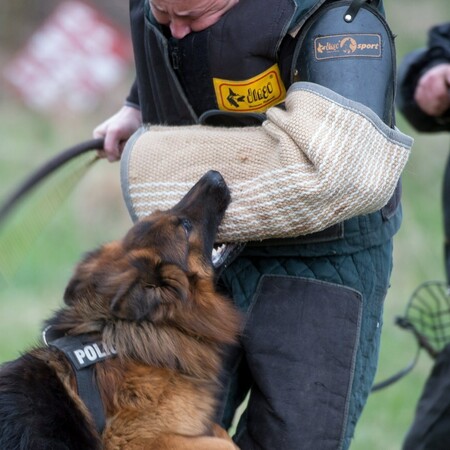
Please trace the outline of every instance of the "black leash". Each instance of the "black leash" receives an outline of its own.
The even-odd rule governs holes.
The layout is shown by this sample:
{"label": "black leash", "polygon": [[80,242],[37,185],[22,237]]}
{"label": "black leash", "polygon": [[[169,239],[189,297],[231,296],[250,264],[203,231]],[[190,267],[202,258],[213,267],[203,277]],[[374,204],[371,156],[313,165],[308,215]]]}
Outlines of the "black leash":
{"label": "black leash", "polygon": [[393,384],[398,381],[412,371],[412,369],[416,366],[420,353],[421,347],[422,346],[418,345],[415,357],[406,367],[402,369],[398,372],[384,380],[377,383],[372,386],[371,392],[376,392],[389,386]]}
{"label": "black leash", "polygon": [[68,148],[49,160],[34,172],[20,185],[18,189],[9,196],[0,209],[0,224],[15,206],[23,197],[28,192],[37,185],[49,175],[70,161],[82,154],[94,150],[102,150],[104,145],[104,138],[98,138],[82,142],[72,147]]}

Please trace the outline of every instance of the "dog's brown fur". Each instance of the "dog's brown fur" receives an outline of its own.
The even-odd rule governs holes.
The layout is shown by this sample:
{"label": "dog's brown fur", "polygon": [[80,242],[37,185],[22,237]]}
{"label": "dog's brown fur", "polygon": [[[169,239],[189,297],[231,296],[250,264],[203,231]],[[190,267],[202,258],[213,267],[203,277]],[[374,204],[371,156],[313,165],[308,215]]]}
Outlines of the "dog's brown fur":
{"label": "dog's brown fur", "polygon": [[[56,378],[61,382],[74,405],[81,413],[83,426],[90,431],[93,445],[88,448],[121,449],[222,450],[237,449],[224,430],[213,423],[219,386],[218,377],[222,361],[221,353],[225,345],[235,342],[240,319],[229,300],[218,294],[214,287],[214,272],[210,258],[215,233],[229,201],[229,193],[218,173],[208,173],[174,209],[155,213],[133,227],[123,240],[105,245],[87,256],[78,266],[66,289],[64,300],[67,306],[60,310],[49,322],[55,332],[72,335],[87,334],[98,335],[108,345],[116,349],[117,357],[98,363],[95,370],[106,417],[106,427],[101,437],[95,432],[92,419],[76,391],[76,383],[70,365],[59,351],[48,346],[30,351],[31,360],[40,362],[51,368]],[[12,369],[8,366],[0,372],[0,403],[5,390],[4,373]],[[28,358],[25,367],[32,372],[40,368],[31,368]],[[58,404],[50,404],[49,409],[58,408]],[[69,448],[87,448],[75,445]]]}

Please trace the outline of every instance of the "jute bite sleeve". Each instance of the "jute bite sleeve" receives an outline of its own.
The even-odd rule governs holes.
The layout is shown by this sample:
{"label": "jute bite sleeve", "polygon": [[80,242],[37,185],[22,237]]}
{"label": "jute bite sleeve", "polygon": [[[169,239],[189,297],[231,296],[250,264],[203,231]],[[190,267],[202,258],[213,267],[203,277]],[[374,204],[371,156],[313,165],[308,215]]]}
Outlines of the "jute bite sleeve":
{"label": "jute bite sleeve", "polygon": [[218,239],[222,242],[233,242],[291,237],[318,231],[351,217],[373,212],[384,206],[392,195],[407,161],[413,141],[410,137],[384,124],[376,114],[362,104],[347,99],[324,87],[310,83],[296,83],[289,89],[284,108],[272,107],[267,112],[267,119],[262,126],[238,128],[224,128],[201,125],[181,126],[147,126],[138,131],[127,143],[121,162],[122,189],[126,203],[133,220],[137,220],[157,209],[168,209],[177,203],[188,190],[206,171],[213,169],[221,172],[232,192],[232,201],[219,232]]}

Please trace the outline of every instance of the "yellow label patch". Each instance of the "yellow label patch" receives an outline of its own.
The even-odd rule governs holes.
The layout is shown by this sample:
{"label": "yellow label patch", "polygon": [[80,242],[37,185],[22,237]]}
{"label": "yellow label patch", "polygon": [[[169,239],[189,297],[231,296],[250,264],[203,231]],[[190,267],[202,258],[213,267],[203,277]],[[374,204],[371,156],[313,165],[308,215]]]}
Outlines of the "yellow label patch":
{"label": "yellow label patch", "polygon": [[280,72],[277,63],[264,72],[250,79],[239,81],[235,81],[213,78],[214,88],[219,109],[222,110],[236,112],[265,112],[269,107],[282,102],[285,98],[286,94],[286,90],[280,76]]}

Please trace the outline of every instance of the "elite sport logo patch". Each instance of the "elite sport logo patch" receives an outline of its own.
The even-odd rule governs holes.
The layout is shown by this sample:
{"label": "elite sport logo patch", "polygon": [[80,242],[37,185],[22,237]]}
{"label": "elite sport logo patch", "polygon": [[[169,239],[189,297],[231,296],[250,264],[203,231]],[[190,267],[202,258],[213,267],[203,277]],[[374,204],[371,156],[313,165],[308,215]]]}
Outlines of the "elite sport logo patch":
{"label": "elite sport logo patch", "polygon": [[264,112],[270,107],[282,102],[285,99],[286,91],[280,75],[279,66],[276,64],[265,71],[250,79],[238,81],[234,81],[217,78],[213,78],[214,88],[219,109],[227,111],[238,112]]}
{"label": "elite sport logo patch", "polygon": [[353,34],[349,35],[339,35],[321,36],[314,39],[314,50],[316,60],[321,60],[337,58],[356,57],[363,57],[380,58],[382,49],[381,36],[378,34]]}

